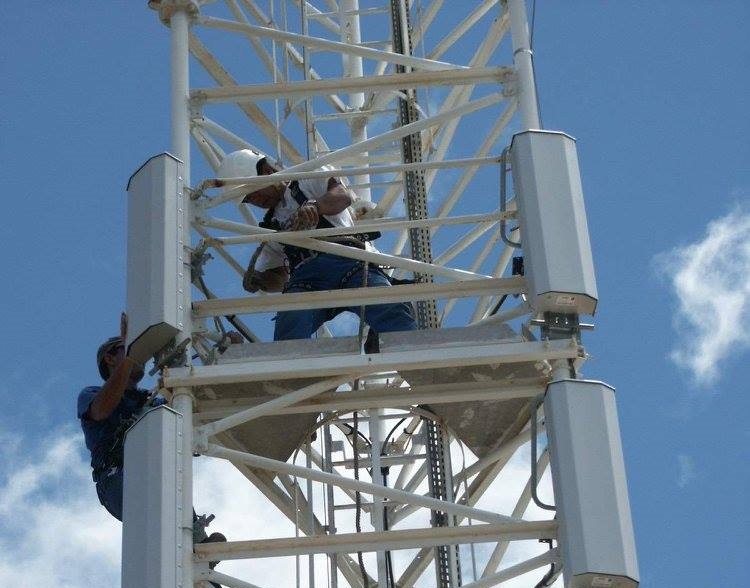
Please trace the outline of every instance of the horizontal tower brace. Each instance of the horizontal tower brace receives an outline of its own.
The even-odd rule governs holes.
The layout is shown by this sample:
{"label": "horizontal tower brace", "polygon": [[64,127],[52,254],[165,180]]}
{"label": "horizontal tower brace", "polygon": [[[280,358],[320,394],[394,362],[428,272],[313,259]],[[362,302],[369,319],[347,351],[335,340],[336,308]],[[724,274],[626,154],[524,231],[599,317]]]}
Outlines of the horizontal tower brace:
{"label": "horizontal tower brace", "polygon": [[226,30],[245,34],[249,33],[259,37],[265,37],[280,41],[291,42],[314,49],[330,51],[398,64],[418,69],[431,71],[447,69],[466,68],[466,66],[404,55],[399,53],[390,52],[306,35],[216,18],[203,16],[196,19],[195,23],[206,27]]}
{"label": "horizontal tower brace", "polygon": [[322,357],[296,358],[273,360],[266,358],[229,364],[175,368],[167,369],[163,378],[165,387],[193,386],[308,377],[326,377],[347,374],[372,373],[393,370],[426,369],[458,366],[503,364],[583,357],[583,350],[573,338],[546,341],[457,345],[445,348],[412,349],[407,352],[395,351],[382,351],[378,354],[363,355],[345,354]]}
{"label": "horizontal tower brace", "polygon": [[[295,231],[295,236],[306,237],[323,237],[347,235],[352,235],[353,228],[358,233],[398,230],[413,228],[422,228],[463,224],[486,224],[495,223],[499,220],[513,218],[517,215],[513,212],[492,212],[490,213],[452,217],[419,219],[409,220],[401,218],[393,218],[363,221],[351,227],[339,227],[301,231]],[[251,243],[281,241],[284,237],[279,237],[272,233],[256,231],[256,227],[252,225],[247,225],[253,233],[246,236],[212,238],[212,242],[228,245],[234,245]]]}
{"label": "horizontal tower brace", "polygon": [[453,544],[486,543],[490,542],[555,538],[557,524],[553,519],[543,521],[513,522],[437,528],[398,530],[303,537],[280,538],[222,543],[203,543],[195,546],[195,561],[244,559],[263,557],[278,557],[324,553],[347,553],[407,549]]}
{"label": "horizontal tower brace", "polygon": [[360,261],[366,261],[375,265],[398,268],[402,270],[423,273],[430,275],[439,276],[459,281],[466,280],[493,279],[491,276],[414,260],[409,258],[356,248],[336,243],[298,236],[293,232],[278,232],[259,227],[255,229],[246,224],[218,219],[202,219],[195,223],[196,230],[206,226],[228,231],[265,233],[279,235],[273,239],[279,242]]}
{"label": "horizontal tower brace", "polygon": [[[370,76],[313,80],[212,88],[199,88],[191,91],[190,95],[193,102],[204,103],[237,102],[260,99],[282,98],[298,98],[307,96],[328,94],[334,91],[341,93],[369,90],[401,90],[406,87],[411,88],[438,85],[448,85],[452,86],[494,82],[504,84],[512,81],[513,69],[508,67],[483,67],[467,69],[461,68],[436,71],[424,71],[377,76]],[[364,110],[359,114],[366,116],[368,111]]]}
{"label": "horizontal tower brace", "polygon": [[510,278],[489,278],[476,280],[441,283],[423,283],[396,285],[388,288],[374,287],[348,288],[344,290],[330,290],[290,293],[275,295],[197,301],[193,303],[193,311],[196,318],[277,311],[301,310],[315,308],[335,308],[392,302],[423,300],[439,298],[455,298],[479,296],[485,294],[518,294],[525,291],[525,281],[521,276]]}
{"label": "horizontal tower brace", "polygon": [[[353,410],[372,408],[407,408],[411,406],[423,404],[434,405],[457,402],[484,401],[503,401],[521,398],[531,398],[543,392],[547,383],[547,378],[530,378],[510,381],[466,382],[409,387],[394,387],[324,393],[317,397],[275,410],[272,414],[276,415],[327,412],[334,411],[347,412]],[[252,406],[238,399],[199,400],[198,411],[194,416],[197,421],[208,421],[224,417]]]}
{"label": "horizontal tower brace", "polygon": [[244,191],[248,192],[281,182],[318,178],[327,178],[335,174],[341,176],[374,175],[423,169],[470,167],[497,164],[501,161],[499,156],[482,157],[435,161],[425,161],[384,165],[375,165],[353,168],[343,168],[337,171],[325,170],[318,170],[299,172],[280,171],[266,176],[262,176],[213,179],[204,180],[194,191],[193,198],[196,199],[203,195],[204,191],[209,188],[242,185]]}

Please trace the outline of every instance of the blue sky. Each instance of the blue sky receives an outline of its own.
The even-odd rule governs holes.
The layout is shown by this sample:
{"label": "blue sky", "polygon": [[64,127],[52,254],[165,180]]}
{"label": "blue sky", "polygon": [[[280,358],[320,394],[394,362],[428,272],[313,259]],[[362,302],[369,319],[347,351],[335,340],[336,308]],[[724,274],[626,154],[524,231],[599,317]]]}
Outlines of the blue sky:
{"label": "blue sky", "polygon": [[[740,1],[558,2],[537,2],[535,37],[537,76],[544,125],[577,137],[600,296],[596,330],[584,337],[591,359],[584,374],[616,386],[643,586],[742,586],[750,556],[746,535],[750,525],[748,361],[750,310],[750,164],[748,4]],[[169,149],[168,88],[168,33],[144,2],[96,2],[39,0],[6,5],[0,25],[0,133],[0,180],[8,207],[0,222],[6,279],[1,295],[5,334],[1,354],[5,376],[0,384],[0,580],[37,569],[38,584],[81,588],[112,573],[115,526],[95,504],[73,408],[78,389],[97,381],[93,352],[100,341],[114,331],[125,299],[125,185],[130,174],[150,155]],[[79,568],[67,569],[64,557],[85,559]]]}

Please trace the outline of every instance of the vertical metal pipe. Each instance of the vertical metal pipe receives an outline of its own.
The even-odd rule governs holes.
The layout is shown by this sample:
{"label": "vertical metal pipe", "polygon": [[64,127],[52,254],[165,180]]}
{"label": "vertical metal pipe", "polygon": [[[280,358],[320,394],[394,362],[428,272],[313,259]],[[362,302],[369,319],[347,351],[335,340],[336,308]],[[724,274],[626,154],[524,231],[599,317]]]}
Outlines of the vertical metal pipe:
{"label": "vertical metal pipe", "polygon": [[524,0],[508,0],[508,8],[510,12],[511,33],[512,37],[514,66],[518,75],[519,105],[522,122],[522,130],[539,129],[540,124],[533,66],[533,54],[531,50],[526,9]]}
{"label": "vertical metal pipe", "polygon": [[193,588],[193,493],[192,489],[193,475],[192,466],[193,444],[193,416],[192,412],[193,402],[191,388],[181,387],[175,390],[173,401],[173,408],[182,415],[182,429],[179,434],[179,440],[177,448],[178,458],[178,472],[176,492],[176,506],[178,514],[178,546],[179,551],[178,564],[178,588]]}
{"label": "vertical metal pipe", "polygon": [[[369,425],[370,431],[372,472],[372,482],[382,486],[384,482],[381,467],[382,437],[381,425],[382,409],[371,409],[369,412],[370,421]],[[378,496],[373,496],[372,521],[375,531],[384,531],[384,511],[383,498]],[[384,551],[377,551],[378,586],[388,586],[388,580],[386,568],[386,557]]]}
{"label": "vertical metal pipe", "polygon": [[[307,500],[309,512],[309,521],[310,529],[315,529],[314,499],[313,492],[313,480],[308,477],[306,487]],[[315,584],[315,553],[310,553],[308,557],[308,588],[314,588]],[[312,445],[311,440],[309,437],[306,443],[307,447],[306,456],[306,466],[308,469],[312,469]]]}
{"label": "vertical metal pipe", "polygon": [[[333,443],[329,424],[326,424],[323,429],[324,439],[324,472],[333,473]],[[335,499],[333,486],[330,484],[326,484],[327,507],[328,519],[328,534],[336,534],[335,517]],[[330,588],[338,588],[338,553],[329,553],[330,577]]]}
{"label": "vertical metal pipe", "polygon": [[185,175],[185,185],[189,185],[190,173],[190,161],[189,102],[189,16],[185,9],[177,9],[171,18],[171,99],[172,131],[171,142],[173,154],[184,163]]}
{"label": "vertical metal pipe", "polygon": [[[359,11],[359,0],[341,0],[339,4],[339,15],[341,35],[341,42],[357,45],[361,44],[361,34],[360,15],[355,13]],[[363,58],[358,56],[342,54],[342,58],[345,78],[363,77]],[[352,144],[367,140],[367,116],[350,120],[350,135]],[[364,92],[349,94],[349,105],[352,110],[361,111],[365,104],[365,96]],[[355,190],[359,198],[363,200],[371,201],[371,189],[367,187],[358,187],[354,184]],[[358,183],[370,184],[370,176],[362,176]],[[366,152],[362,155],[367,156]]]}
{"label": "vertical metal pipe", "polygon": [[[315,149],[315,134],[312,109],[312,97],[308,95],[305,99],[305,117],[306,139],[306,159],[310,161],[312,152]],[[303,74],[306,81],[310,79],[310,54],[309,47],[305,45],[302,49],[303,59]],[[300,4],[302,28],[302,34],[307,36],[309,25],[307,15],[307,2],[303,1]]]}
{"label": "vertical metal pipe", "polygon": [[[190,185],[190,124],[189,101],[189,16],[185,8],[181,7],[176,10],[171,18],[171,56],[171,79],[172,149],[174,155],[183,162],[183,173],[178,194],[178,204],[180,208],[179,253],[181,262],[178,271],[178,287],[182,302],[182,333],[177,336],[181,339],[191,338],[192,328],[189,309],[191,305],[189,268],[190,228],[191,219],[189,195],[185,192]],[[180,588],[193,588],[193,475],[192,466],[193,444],[193,399],[190,387],[176,388],[173,403],[174,409],[182,415],[183,428],[181,434],[181,442],[178,450],[180,481],[177,488],[178,512],[180,518],[179,531],[181,578]],[[188,364],[191,353],[186,354]]]}
{"label": "vertical metal pipe", "polygon": [[[181,300],[181,332],[178,336],[178,342],[192,337],[192,325],[190,312],[191,304],[191,287],[190,264],[191,226],[192,217],[190,207],[191,201],[187,190],[190,186],[190,123],[189,98],[189,16],[185,8],[176,11],[171,18],[171,85],[172,145],[173,155],[183,162],[178,195],[179,242],[178,247],[179,262],[178,287],[178,295]],[[191,354],[188,350],[186,355],[188,364]]]}

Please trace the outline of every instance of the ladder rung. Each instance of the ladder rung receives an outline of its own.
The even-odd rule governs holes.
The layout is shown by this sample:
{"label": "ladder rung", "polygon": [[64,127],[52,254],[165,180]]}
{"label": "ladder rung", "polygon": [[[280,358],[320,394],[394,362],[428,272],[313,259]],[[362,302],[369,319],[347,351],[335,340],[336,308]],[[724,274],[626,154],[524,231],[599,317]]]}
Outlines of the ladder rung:
{"label": "ladder rung", "polygon": [[357,15],[362,16],[381,14],[389,12],[389,8],[381,7],[383,8],[371,8],[355,10],[312,13],[307,13],[307,18],[314,19],[334,18],[341,15],[348,16],[353,16]]}
{"label": "ladder rung", "polygon": [[[419,459],[424,459],[428,456],[425,454],[403,454],[397,455],[381,456],[381,467],[387,467],[411,463]],[[345,459],[332,462],[332,466],[343,466],[347,469],[354,469],[354,459]],[[360,468],[371,467],[371,458],[361,458],[357,461]]]}
{"label": "ladder rung", "polygon": [[[334,510],[348,510],[356,508],[356,504],[345,504],[341,505],[333,505]],[[361,502],[361,508],[364,510],[369,510],[372,505],[370,502]]]}

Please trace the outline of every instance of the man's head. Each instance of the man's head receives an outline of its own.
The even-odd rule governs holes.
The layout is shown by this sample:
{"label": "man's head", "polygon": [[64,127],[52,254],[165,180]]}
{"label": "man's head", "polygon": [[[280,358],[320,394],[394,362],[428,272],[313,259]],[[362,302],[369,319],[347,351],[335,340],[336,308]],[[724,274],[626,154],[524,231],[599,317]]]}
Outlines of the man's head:
{"label": "man's head", "polygon": [[[273,174],[277,171],[268,161],[267,157],[263,154],[249,149],[244,149],[227,154],[223,160],[217,172],[218,178],[225,178],[254,177]],[[248,202],[262,208],[272,208],[282,199],[285,188],[285,184],[279,183],[261,188],[245,195],[243,202]]]}
{"label": "man's head", "polygon": [[[97,365],[101,378],[106,381],[111,374],[114,367],[120,363],[125,357],[125,346],[121,337],[117,336],[108,339],[100,345],[97,351]],[[135,384],[140,381],[145,373],[142,367],[137,366],[131,370],[130,381]]]}

